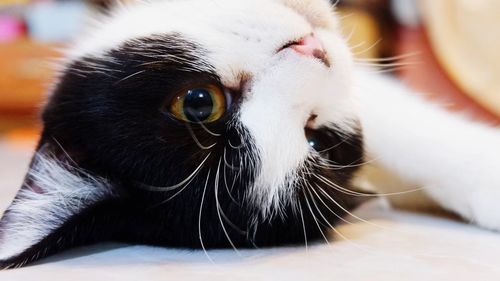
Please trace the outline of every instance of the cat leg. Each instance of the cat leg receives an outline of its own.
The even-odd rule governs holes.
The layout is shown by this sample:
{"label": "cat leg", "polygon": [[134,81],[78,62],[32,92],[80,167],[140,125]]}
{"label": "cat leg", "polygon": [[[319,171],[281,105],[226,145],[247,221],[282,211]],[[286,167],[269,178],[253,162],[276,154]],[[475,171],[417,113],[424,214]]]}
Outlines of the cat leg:
{"label": "cat leg", "polygon": [[369,158],[374,159],[376,163],[416,188],[423,187],[426,194],[443,207],[458,214],[468,221],[489,229],[500,231],[500,129],[470,121],[461,116],[447,112],[436,105],[425,101],[398,82],[389,78],[360,71],[355,76],[355,95],[359,102],[361,119]]}

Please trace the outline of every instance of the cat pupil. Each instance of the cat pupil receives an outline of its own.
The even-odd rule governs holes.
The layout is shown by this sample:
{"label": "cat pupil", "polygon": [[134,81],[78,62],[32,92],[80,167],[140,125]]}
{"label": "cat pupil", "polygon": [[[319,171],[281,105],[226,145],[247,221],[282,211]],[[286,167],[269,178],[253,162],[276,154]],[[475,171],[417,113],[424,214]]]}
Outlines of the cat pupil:
{"label": "cat pupil", "polygon": [[194,89],[189,91],[185,97],[183,110],[185,115],[190,121],[195,122],[199,122],[207,120],[212,114],[214,109],[214,102],[209,90],[205,89]]}
{"label": "cat pupil", "polygon": [[308,140],[309,145],[313,148],[315,148],[316,144],[315,140]]}
{"label": "cat pupil", "polygon": [[318,140],[315,138],[310,138],[312,137],[308,138],[308,142],[311,147],[317,151],[321,148],[320,147]]}
{"label": "cat pupil", "polygon": [[310,147],[319,152],[324,149],[324,143],[322,143],[320,134],[319,136],[318,134],[319,133],[315,131],[310,129],[306,129],[305,132],[307,140],[308,143]]}

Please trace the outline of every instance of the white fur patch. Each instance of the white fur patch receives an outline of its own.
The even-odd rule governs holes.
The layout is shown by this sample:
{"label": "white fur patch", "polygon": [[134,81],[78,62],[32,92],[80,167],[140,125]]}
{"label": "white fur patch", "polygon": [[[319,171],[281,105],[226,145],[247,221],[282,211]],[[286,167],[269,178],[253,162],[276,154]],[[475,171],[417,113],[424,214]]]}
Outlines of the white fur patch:
{"label": "white fur patch", "polygon": [[248,196],[252,203],[262,209],[263,217],[268,217],[280,211],[284,203],[292,201],[291,196],[295,194],[296,183],[299,179],[297,174],[311,152],[304,130],[307,121],[311,114],[318,114],[317,126],[335,124],[349,132],[354,130],[351,121],[355,112],[347,97],[343,96],[345,92],[336,93],[330,83],[335,80],[335,70],[330,70],[320,63],[306,58],[300,57],[291,52],[273,62],[273,66],[256,78],[248,94],[248,99],[242,104],[241,113],[241,121],[254,137],[261,161],[261,168],[253,188],[249,191]]}
{"label": "white fur patch", "polygon": [[[356,95],[361,105],[361,119],[364,129],[365,141],[371,158],[375,159],[377,163],[403,179],[414,184],[412,189],[423,187],[423,191],[442,206],[485,228],[500,230],[500,129],[475,123],[462,116],[451,114],[428,102],[424,101],[398,82],[391,79],[359,70],[356,74]],[[383,192],[387,191],[382,184],[378,189]],[[401,191],[406,187],[400,186]]]}
{"label": "white fur patch", "polygon": [[56,230],[70,218],[85,208],[105,198],[114,196],[106,180],[97,178],[82,178],[61,165],[57,160],[38,154],[35,159],[33,165],[28,174],[29,178],[32,182],[34,189],[29,186],[24,186],[8,210],[0,235],[0,260],[6,260],[22,253],[39,242],[48,235]]}

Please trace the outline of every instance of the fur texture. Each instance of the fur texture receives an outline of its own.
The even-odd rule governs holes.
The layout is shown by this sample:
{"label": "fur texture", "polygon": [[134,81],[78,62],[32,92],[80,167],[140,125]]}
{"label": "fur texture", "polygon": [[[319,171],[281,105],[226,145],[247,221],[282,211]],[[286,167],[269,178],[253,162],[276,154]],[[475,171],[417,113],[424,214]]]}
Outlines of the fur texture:
{"label": "fur texture", "polygon": [[[67,164],[60,162],[49,155],[36,154],[24,185],[9,210],[4,214],[4,218],[0,224],[0,238],[8,243],[0,243],[0,260],[8,260],[18,256],[41,241],[59,228],[69,219],[95,203],[115,196],[109,184],[105,179],[95,178]],[[29,260],[19,262],[24,263]]]}
{"label": "fur texture", "polygon": [[[191,0],[143,2],[118,9],[80,39],[68,53],[66,63],[43,114],[44,130],[39,147],[21,191],[0,222],[0,267],[16,267],[68,248],[108,240],[191,248],[260,247],[302,243],[326,237],[324,233],[352,209],[371,196],[356,191],[352,180],[366,177],[358,171],[363,164],[381,165],[405,180],[429,186],[425,192],[443,206],[491,229],[500,229],[495,213],[487,210],[494,207],[500,181],[494,170],[500,158],[498,131],[451,116],[411,96],[405,88],[395,82],[354,68],[350,51],[339,30],[337,20],[327,1],[263,0]],[[210,123],[178,121],[169,110],[169,105],[183,90],[206,84],[222,87],[227,98],[227,109],[220,119]],[[323,44],[327,62],[300,54],[288,46],[312,34]]]}
{"label": "fur texture", "polygon": [[[500,196],[500,175],[497,171],[500,166],[500,130],[491,126],[474,123],[463,116],[450,114],[437,106],[426,102],[412,93],[400,83],[389,78],[372,75],[361,69],[354,75],[357,77],[355,94],[361,105],[360,115],[364,130],[364,137],[369,154],[368,159],[375,159],[375,163],[384,168],[403,181],[398,181],[398,187],[392,187],[388,184],[378,183],[377,188],[380,193],[402,192],[418,189],[433,201],[471,222],[492,230],[500,231],[500,217],[495,207]],[[405,195],[405,204],[410,207],[420,201],[413,202],[411,192]],[[383,106],[382,102],[385,102],[391,106]]]}

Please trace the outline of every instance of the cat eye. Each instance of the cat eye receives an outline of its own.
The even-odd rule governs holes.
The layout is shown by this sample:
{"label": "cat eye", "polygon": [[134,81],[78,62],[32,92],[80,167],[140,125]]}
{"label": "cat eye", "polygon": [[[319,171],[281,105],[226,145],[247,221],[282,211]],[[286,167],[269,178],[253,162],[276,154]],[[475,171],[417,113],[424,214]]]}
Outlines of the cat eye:
{"label": "cat eye", "polygon": [[182,91],[175,96],[170,105],[170,113],[176,118],[182,121],[197,123],[201,122],[204,123],[209,123],[217,121],[223,116],[230,104],[230,98],[229,94],[217,85],[212,84],[208,84]]}
{"label": "cat eye", "polygon": [[306,138],[308,143],[311,148],[318,152],[322,152],[325,148],[323,140],[321,136],[317,131],[309,129],[307,129],[305,130]]}
{"label": "cat eye", "polygon": [[320,151],[322,150],[322,146],[320,142],[317,138],[311,137],[310,136],[307,140],[310,147],[319,152]]}

